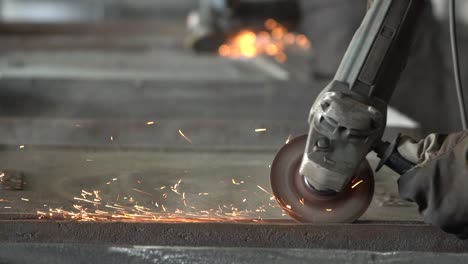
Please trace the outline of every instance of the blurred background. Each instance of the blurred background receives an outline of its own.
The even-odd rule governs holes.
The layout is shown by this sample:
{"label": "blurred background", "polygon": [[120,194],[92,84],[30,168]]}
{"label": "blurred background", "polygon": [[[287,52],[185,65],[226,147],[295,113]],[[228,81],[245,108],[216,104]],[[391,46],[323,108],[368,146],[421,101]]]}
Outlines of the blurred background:
{"label": "blurred background", "polygon": [[[285,215],[276,205],[269,188],[269,166],[277,150],[292,138],[307,133],[307,116],[316,96],[333,77],[345,50],[366,11],[367,0],[225,0],[2,0],[0,5],[0,162],[2,185],[0,192],[0,217],[13,218],[52,214],[71,218],[82,212],[100,215],[117,212],[154,217],[239,217],[251,219],[281,218]],[[409,63],[391,103],[386,138],[392,138],[399,132],[419,138],[430,132],[448,132],[460,129],[450,58],[446,0],[428,1]],[[399,200],[396,190],[396,176],[386,169],[377,175],[376,197],[365,219],[419,219],[413,206]],[[468,73],[468,63],[468,4],[460,1],[459,12],[462,73]],[[464,83],[468,83],[468,74],[463,74]],[[370,155],[371,164],[377,161]]]}

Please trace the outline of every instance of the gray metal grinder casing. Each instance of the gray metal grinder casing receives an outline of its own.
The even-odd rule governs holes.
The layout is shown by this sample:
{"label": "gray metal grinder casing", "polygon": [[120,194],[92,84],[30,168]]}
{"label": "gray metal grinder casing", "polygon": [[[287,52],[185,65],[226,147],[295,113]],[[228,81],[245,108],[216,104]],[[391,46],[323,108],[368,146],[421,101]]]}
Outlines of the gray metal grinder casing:
{"label": "gray metal grinder casing", "polygon": [[350,45],[333,80],[320,94],[312,107],[308,122],[310,126],[307,143],[299,172],[304,176],[308,184],[318,191],[333,191],[340,192],[350,183],[357,169],[367,155],[381,140],[386,124],[387,105],[405,66],[417,22],[425,0],[375,0],[352,40]]}

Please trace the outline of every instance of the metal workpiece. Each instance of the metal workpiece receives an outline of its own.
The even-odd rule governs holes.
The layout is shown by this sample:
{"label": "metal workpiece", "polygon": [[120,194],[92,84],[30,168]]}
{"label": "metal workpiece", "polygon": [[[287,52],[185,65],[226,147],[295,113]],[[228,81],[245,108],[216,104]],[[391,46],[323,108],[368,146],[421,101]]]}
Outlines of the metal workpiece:
{"label": "metal workpiece", "polygon": [[100,245],[182,246],[191,247],[231,247],[254,248],[296,248],[342,250],[360,250],[378,252],[389,252],[402,251],[442,253],[468,253],[468,241],[459,240],[454,236],[446,234],[434,227],[419,223],[405,222],[363,222],[355,224],[319,224],[311,225],[297,224],[293,222],[282,222],[275,220],[265,220],[264,224],[253,223],[130,223],[108,222],[84,222],[24,220],[0,221],[0,243],[64,243]]}
{"label": "metal workpiece", "polygon": [[198,248],[192,247],[134,246],[118,246],[79,244],[17,244],[12,243],[3,245],[0,249],[0,261],[7,263],[27,263],[46,264],[58,262],[72,264],[78,263],[127,264],[163,263],[174,264],[188,263],[199,264],[214,263],[212,264],[236,263],[243,264],[268,262],[270,264],[296,263],[300,264],[305,263],[323,264],[334,263],[360,264],[365,263],[424,264],[450,264],[465,263],[468,259],[468,254],[417,252],[380,252],[320,249],[289,249],[251,248],[205,247]]}

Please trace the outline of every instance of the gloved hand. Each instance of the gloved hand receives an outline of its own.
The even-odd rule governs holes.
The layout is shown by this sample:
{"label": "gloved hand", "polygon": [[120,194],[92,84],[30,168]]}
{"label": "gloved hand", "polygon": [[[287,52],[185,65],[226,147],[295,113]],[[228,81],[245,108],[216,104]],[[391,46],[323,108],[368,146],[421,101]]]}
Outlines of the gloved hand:
{"label": "gloved hand", "polygon": [[417,203],[425,222],[439,227],[445,231],[454,234],[463,239],[468,239],[468,130],[463,132],[447,135],[432,134],[422,141],[418,142],[406,137],[401,139],[398,151],[403,157],[417,165],[400,177],[398,182],[400,195],[403,199]]}

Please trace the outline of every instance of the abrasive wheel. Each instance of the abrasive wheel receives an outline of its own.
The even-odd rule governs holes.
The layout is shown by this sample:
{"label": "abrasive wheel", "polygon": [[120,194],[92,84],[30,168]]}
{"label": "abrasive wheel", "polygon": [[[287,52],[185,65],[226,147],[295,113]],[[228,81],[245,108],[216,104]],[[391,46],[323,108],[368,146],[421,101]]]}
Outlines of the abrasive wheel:
{"label": "abrasive wheel", "polygon": [[367,160],[364,160],[358,169],[354,178],[344,190],[338,193],[332,192],[325,193],[314,190],[306,181],[304,176],[300,175],[299,170],[307,140],[307,136],[300,136],[284,146],[278,153],[272,164],[270,177],[272,190],[280,206],[293,218],[301,222],[320,223],[351,223],[358,219],[367,209],[372,199],[374,191],[374,180],[372,170]]}

